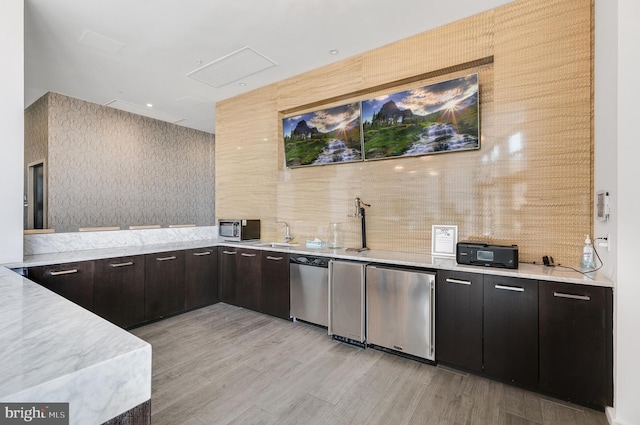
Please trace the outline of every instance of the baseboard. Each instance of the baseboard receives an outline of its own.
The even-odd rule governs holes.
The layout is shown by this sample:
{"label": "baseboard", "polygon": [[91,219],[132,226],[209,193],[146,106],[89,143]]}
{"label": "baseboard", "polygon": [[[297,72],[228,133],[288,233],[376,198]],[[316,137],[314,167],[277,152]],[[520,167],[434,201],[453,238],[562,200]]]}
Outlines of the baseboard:
{"label": "baseboard", "polygon": [[606,417],[610,425],[633,425],[626,422],[616,419],[616,413],[615,408],[611,407],[606,407],[605,410]]}
{"label": "baseboard", "polygon": [[610,425],[615,425],[614,419],[615,417],[615,409],[611,407],[605,407],[605,412],[607,420],[609,424]]}

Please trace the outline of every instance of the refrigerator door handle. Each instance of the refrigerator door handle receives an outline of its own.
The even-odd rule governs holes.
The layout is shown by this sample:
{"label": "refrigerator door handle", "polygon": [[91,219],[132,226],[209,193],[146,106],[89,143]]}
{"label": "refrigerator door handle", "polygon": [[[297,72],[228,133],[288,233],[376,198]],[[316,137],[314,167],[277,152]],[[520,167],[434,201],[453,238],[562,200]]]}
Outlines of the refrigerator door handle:
{"label": "refrigerator door handle", "polygon": [[430,347],[431,345],[430,353],[433,359],[435,359],[435,307],[434,309],[435,303],[435,279],[431,279],[430,286],[430,300],[429,302],[431,314],[430,329]]}
{"label": "refrigerator door handle", "polygon": [[328,295],[327,299],[328,305],[328,328],[327,326],[328,335],[333,335],[333,327],[332,306],[333,286],[334,282],[333,275],[334,264],[334,260],[330,260],[328,264]]}

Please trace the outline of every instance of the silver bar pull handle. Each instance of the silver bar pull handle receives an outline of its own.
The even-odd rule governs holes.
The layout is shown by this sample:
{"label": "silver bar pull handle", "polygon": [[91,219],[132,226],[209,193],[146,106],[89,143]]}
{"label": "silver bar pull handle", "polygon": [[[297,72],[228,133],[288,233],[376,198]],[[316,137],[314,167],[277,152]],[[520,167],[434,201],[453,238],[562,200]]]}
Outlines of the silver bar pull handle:
{"label": "silver bar pull handle", "polygon": [[450,278],[448,278],[447,277],[446,282],[450,283],[466,285],[470,285],[472,284],[471,281],[462,280]]}
{"label": "silver bar pull handle", "polygon": [[588,296],[570,294],[555,292],[553,294],[554,298],[555,297],[571,299],[578,300],[586,301],[590,301],[590,297]]}
{"label": "silver bar pull handle", "polygon": [[270,260],[272,260],[279,261],[283,259],[283,257],[279,257],[267,256],[266,258]]}
{"label": "silver bar pull handle", "polygon": [[435,307],[435,278],[430,285],[430,303],[429,301],[431,313],[430,328],[431,326],[430,333],[430,352],[431,356],[435,358],[435,323],[436,319],[435,310],[434,305]]}
{"label": "silver bar pull handle", "polygon": [[523,292],[525,291],[524,288],[520,287],[509,286],[501,285],[496,284],[495,287],[496,289],[512,291],[519,292]]}
{"label": "silver bar pull handle", "polygon": [[211,253],[211,251],[205,251],[203,252],[193,253],[194,256],[203,256],[210,255]]}
{"label": "silver bar pull handle", "polygon": [[175,260],[176,258],[176,256],[171,256],[167,257],[164,257],[156,258],[157,261],[162,261]]}
{"label": "silver bar pull handle", "polygon": [[223,252],[222,250],[223,254],[234,255],[238,254],[236,253],[238,252],[230,251],[223,250]]}
{"label": "silver bar pull handle", "polygon": [[241,253],[242,256],[247,257],[255,257],[256,255],[257,254]]}
{"label": "silver bar pull handle", "polygon": [[118,263],[110,264],[110,267],[116,268],[121,267],[131,266],[135,263],[131,262],[125,262],[123,263]]}
{"label": "silver bar pull handle", "polygon": [[71,274],[78,273],[78,270],[76,269],[69,269],[71,270],[52,271],[50,273],[51,276],[57,276]]}

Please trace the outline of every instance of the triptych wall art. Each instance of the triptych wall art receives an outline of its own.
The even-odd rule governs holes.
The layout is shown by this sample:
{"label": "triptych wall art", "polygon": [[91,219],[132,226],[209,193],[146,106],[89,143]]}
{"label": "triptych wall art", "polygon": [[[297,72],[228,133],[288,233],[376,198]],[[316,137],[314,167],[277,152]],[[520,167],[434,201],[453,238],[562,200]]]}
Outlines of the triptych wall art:
{"label": "triptych wall art", "polygon": [[297,167],[393,158],[479,149],[478,73],[366,100],[289,117],[283,119],[283,126],[286,166],[292,168]]}

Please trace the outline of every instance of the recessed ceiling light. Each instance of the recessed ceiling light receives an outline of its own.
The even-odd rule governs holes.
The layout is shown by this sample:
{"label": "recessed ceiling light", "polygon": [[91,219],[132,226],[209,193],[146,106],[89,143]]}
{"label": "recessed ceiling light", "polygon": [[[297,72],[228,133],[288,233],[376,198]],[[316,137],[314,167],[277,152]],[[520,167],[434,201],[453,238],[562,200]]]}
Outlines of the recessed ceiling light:
{"label": "recessed ceiling light", "polygon": [[339,52],[339,50],[337,49],[331,49],[330,51],[329,49],[329,54],[334,55],[338,54]]}
{"label": "recessed ceiling light", "polygon": [[242,87],[246,86],[246,83],[244,82],[240,82],[238,83],[240,87],[241,85]]}
{"label": "recessed ceiling light", "polygon": [[150,103],[147,103],[146,106],[150,108],[154,106]]}

